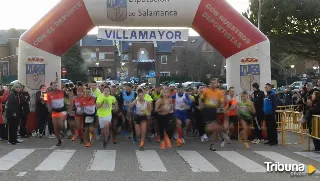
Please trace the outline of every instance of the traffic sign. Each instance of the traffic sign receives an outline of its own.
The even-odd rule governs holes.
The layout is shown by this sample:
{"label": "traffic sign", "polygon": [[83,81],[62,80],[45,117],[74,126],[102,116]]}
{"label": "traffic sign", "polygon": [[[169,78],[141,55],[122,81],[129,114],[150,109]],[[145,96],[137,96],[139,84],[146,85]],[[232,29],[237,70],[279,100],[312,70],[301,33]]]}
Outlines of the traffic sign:
{"label": "traffic sign", "polygon": [[68,71],[64,68],[62,68],[62,75],[65,76],[67,72]]}
{"label": "traffic sign", "polygon": [[155,71],[149,71],[149,77],[155,77]]}

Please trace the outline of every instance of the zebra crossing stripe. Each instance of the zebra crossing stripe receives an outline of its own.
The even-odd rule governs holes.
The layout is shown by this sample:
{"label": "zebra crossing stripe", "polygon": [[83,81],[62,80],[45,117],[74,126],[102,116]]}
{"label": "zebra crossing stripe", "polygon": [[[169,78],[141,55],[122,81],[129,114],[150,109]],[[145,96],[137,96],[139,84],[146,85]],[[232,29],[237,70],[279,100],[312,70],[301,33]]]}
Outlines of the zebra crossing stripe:
{"label": "zebra crossing stripe", "polygon": [[216,151],[216,153],[237,166],[243,170],[247,172],[258,172],[262,173],[266,172],[266,168],[255,162],[234,151]]}
{"label": "zebra crossing stripe", "polygon": [[146,171],[163,172],[167,172],[167,171],[164,165],[156,151],[152,150],[141,151],[137,150],[136,151],[136,155],[139,163],[139,167],[141,171]]}
{"label": "zebra crossing stripe", "polygon": [[218,172],[220,171],[216,168],[202,156],[197,152],[195,151],[177,151],[180,156],[188,163],[191,168],[192,171],[195,172]]}
{"label": "zebra crossing stripe", "polygon": [[102,171],[114,171],[115,169],[115,168],[116,150],[97,150],[94,155],[93,161],[89,169],[87,170]]}
{"label": "zebra crossing stripe", "polygon": [[294,152],[297,154],[304,157],[314,160],[318,162],[320,162],[320,154],[319,153],[309,152]]}
{"label": "zebra crossing stripe", "polygon": [[12,167],[21,161],[33,152],[36,150],[34,149],[17,149],[0,158],[0,170],[3,171],[9,170]]}
{"label": "zebra crossing stripe", "polygon": [[71,158],[75,152],[77,150],[56,150],[50,154],[37,168],[34,169],[37,171],[61,171]]}

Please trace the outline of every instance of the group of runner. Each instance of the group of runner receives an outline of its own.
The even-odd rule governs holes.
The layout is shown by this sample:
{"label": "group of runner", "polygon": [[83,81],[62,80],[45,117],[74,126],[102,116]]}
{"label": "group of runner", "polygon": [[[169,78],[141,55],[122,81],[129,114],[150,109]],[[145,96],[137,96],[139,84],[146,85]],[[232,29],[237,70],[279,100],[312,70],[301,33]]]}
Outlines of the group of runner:
{"label": "group of runner", "polygon": [[72,141],[79,139],[81,144],[86,143],[86,147],[91,147],[92,140],[101,138],[104,149],[111,140],[115,145],[117,142],[116,137],[120,128],[135,142],[140,141],[139,148],[142,152],[144,149],[145,141],[149,132],[160,144],[160,149],[172,148],[171,139],[175,137],[177,146],[180,147],[185,143],[186,130],[193,128],[193,130],[198,130],[201,141],[208,141],[208,135],[211,136],[210,150],[215,151],[215,143],[218,134],[222,140],[221,147],[224,147],[226,143],[230,143],[230,137],[233,131],[235,125],[239,120],[243,129],[240,134],[246,147],[249,149],[247,132],[248,128],[247,124],[253,120],[255,111],[254,105],[250,100],[247,92],[241,92],[241,102],[236,98],[234,88],[227,90],[219,89],[219,83],[217,79],[212,78],[208,87],[203,87],[193,88],[186,91],[182,85],[174,86],[156,86],[151,91],[149,87],[139,87],[135,89],[132,84],[127,84],[122,87],[101,84],[98,86],[95,81],[85,85],[77,87],[76,92],[67,88],[59,90],[57,82],[52,82],[51,86],[52,90],[46,93],[45,100],[51,113],[55,134],[58,140],[57,146],[61,146],[61,131],[66,119],[72,133]]}

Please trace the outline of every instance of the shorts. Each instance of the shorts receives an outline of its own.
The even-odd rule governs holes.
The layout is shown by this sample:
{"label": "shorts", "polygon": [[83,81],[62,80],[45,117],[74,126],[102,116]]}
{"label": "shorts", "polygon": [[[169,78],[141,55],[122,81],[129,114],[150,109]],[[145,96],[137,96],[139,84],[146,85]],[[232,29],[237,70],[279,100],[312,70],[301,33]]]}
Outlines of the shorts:
{"label": "shorts", "polygon": [[155,111],[152,111],[151,114],[152,117],[156,119],[158,115],[159,114]]}
{"label": "shorts", "polygon": [[[127,117],[128,111],[123,111],[123,113],[125,120],[128,120]],[[133,113],[129,113],[130,115],[129,114],[129,119],[130,121],[132,119],[133,115]]]}
{"label": "shorts", "polygon": [[135,115],[133,120],[134,124],[141,124],[141,122],[146,121],[147,121],[147,116],[143,116]]}
{"label": "shorts", "polygon": [[217,117],[216,108],[214,107],[205,107],[204,109],[203,107],[202,113],[203,117],[203,121],[205,124],[209,124],[213,122],[216,122],[217,121]]}
{"label": "shorts", "polygon": [[193,112],[192,109],[188,109],[190,110],[187,110],[187,119],[192,120],[193,116]]}
{"label": "shorts", "polygon": [[217,123],[221,125],[224,123],[225,115],[224,113],[217,113],[216,117],[217,119]]}
{"label": "shorts", "polygon": [[253,118],[251,117],[243,116],[239,115],[239,120],[243,120],[244,121],[248,124],[251,124],[253,122]]}
{"label": "shorts", "polygon": [[238,121],[239,120],[237,115],[235,116],[229,116],[229,123],[231,123],[236,124]]}
{"label": "shorts", "polygon": [[103,117],[99,117],[99,125],[101,129],[105,127],[103,126],[107,123],[111,123],[112,117],[112,115],[108,115],[110,116]]}
{"label": "shorts", "polygon": [[117,111],[116,113],[112,112],[112,123],[113,121],[118,122],[118,116],[119,118]]}
{"label": "shorts", "polygon": [[52,118],[66,118],[67,114],[68,113],[64,111],[62,112],[54,112],[53,110],[51,117]]}
{"label": "shorts", "polygon": [[[78,120],[84,121],[83,122],[83,127],[86,128],[91,126],[95,126],[96,118],[96,116],[94,115],[88,115],[84,114],[83,116],[80,116]],[[95,120],[91,123],[87,123],[85,122],[86,116],[94,117],[92,118]]]}

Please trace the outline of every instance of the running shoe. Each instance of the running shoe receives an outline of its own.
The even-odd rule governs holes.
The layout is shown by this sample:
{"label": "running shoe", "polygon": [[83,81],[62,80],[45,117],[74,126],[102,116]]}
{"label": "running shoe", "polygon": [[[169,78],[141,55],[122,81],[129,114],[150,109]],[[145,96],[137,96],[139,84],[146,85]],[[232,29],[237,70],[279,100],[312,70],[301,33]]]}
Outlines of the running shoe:
{"label": "running shoe", "polygon": [[61,142],[62,144],[61,140],[58,140],[58,144],[57,142],[56,146],[61,146]]}
{"label": "running shoe", "polygon": [[223,149],[225,146],[225,141],[222,141],[221,146]]}
{"label": "running shoe", "polygon": [[139,150],[142,151],[144,151],[144,146],[140,146]]}
{"label": "running shoe", "polygon": [[91,142],[87,142],[86,147],[91,147]]}
{"label": "running shoe", "polygon": [[132,137],[132,143],[136,143],[137,139],[136,141],[136,137]]}
{"label": "running shoe", "polygon": [[75,141],[76,139],[76,137],[74,135],[71,140],[71,141]]}
{"label": "running shoe", "polygon": [[214,144],[211,144],[210,147],[211,152],[212,151],[216,151],[215,147],[214,149]]}
{"label": "running shoe", "polygon": [[163,139],[160,143],[160,149],[163,150],[165,149],[165,141]]}
{"label": "running shoe", "polygon": [[103,148],[106,148],[107,146],[107,141],[103,141]]}
{"label": "running shoe", "polygon": [[160,141],[160,136],[157,136],[156,141],[158,144]]}
{"label": "running shoe", "polygon": [[84,139],[82,137],[80,140],[80,144],[84,144]]}
{"label": "running shoe", "polygon": [[248,143],[249,142],[244,142],[245,147],[248,149],[250,149],[250,147]]}
{"label": "running shoe", "polygon": [[255,139],[250,142],[254,144],[259,144],[260,143],[260,139]]}
{"label": "running shoe", "polygon": [[112,140],[113,144],[117,144],[117,141],[118,140],[114,139]]}

